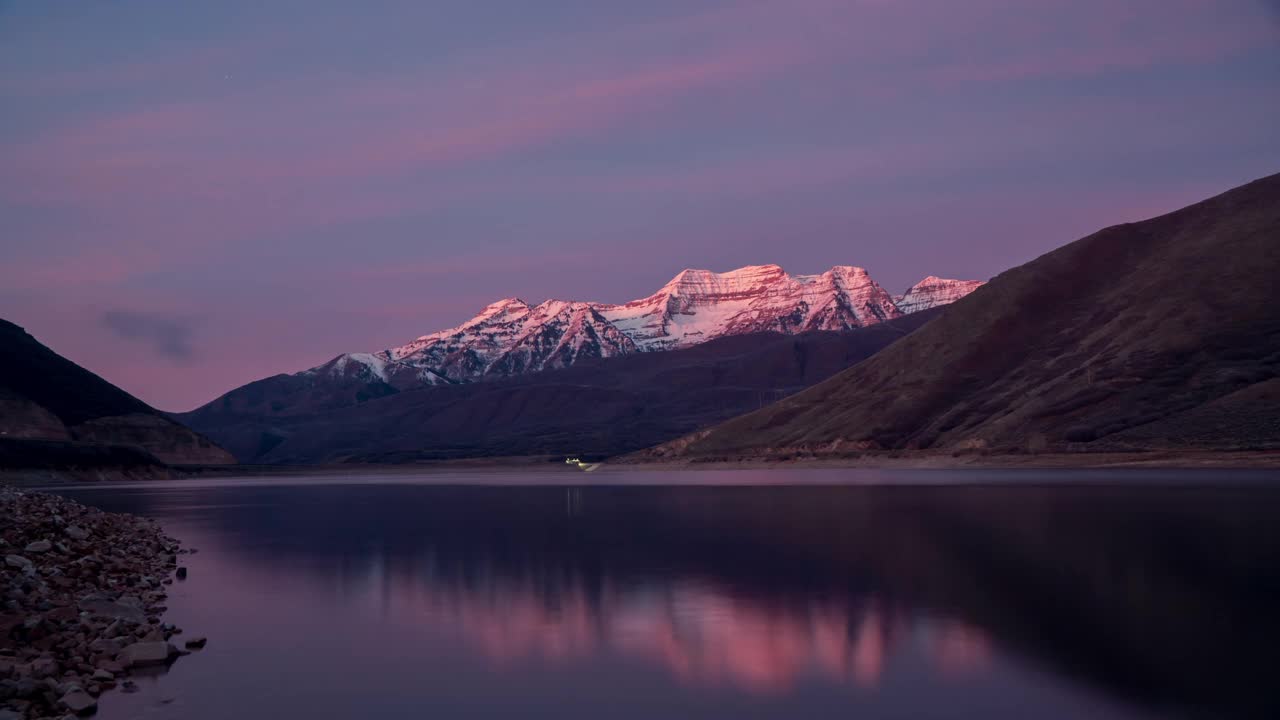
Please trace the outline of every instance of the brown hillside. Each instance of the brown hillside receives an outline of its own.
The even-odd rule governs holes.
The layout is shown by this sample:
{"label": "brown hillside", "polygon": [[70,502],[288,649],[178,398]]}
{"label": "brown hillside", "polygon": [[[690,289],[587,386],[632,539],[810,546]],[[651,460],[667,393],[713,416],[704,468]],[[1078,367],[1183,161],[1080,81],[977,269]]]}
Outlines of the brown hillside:
{"label": "brown hillside", "polygon": [[1014,452],[1048,449],[1101,450],[1152,448],[1246,449],[1280,447],[1280,395],[1273,380],[1280,371],[1280,175],[1273,175],[1172,213],[1146,221],[1107,228],[1002,274],[946,311],[942,317],[862,363],[802,393],[689,438],[647,451],[647,457],[772,457],[795,452],[835,456],[865,449],[985,449]]}

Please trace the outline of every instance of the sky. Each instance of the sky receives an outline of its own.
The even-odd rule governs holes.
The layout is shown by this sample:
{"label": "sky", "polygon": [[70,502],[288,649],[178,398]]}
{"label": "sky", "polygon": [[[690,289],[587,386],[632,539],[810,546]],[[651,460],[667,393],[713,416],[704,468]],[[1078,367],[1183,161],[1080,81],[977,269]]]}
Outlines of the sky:
{"label": "sky", "polygon": [[163,410],[187,411],[249,380],[312,367],[344,351],[377,351],[461,322],[497,298],[623,301],[648,295],[685,267],[721,270],[774,262],[796,274],[858,264],[894,293],[927,275],[983,280],[1105,226],[1158,215],[1280,169],[1280,2],[1272,0],[742,0],[736,2],[571,0],[132,2],[61,3],[0,0],[0,317],[19,323],[48,346]]}

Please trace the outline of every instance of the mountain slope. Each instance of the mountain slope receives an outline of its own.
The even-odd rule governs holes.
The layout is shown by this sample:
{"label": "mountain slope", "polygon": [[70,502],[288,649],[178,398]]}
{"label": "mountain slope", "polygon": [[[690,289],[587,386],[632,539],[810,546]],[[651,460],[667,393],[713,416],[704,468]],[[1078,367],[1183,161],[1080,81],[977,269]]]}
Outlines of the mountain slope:
{"label": "mountain slope", "polygon": [[[178,464],[209,464],[235,462],[231,456],[206,438],[167,418],[136,398],[52,351],[15,324],[0,319],[0,436],[11,441],[31,441],[39,445],[41,462],[46,465],[59,451],[49,441],[68,442],[73,441],[140,448],[161,461]],[[16,462],[21,453],[10,447],[5,456]]]}
{"label": "mountain slope", "polygon": [[[639,353],[608,359],[583,360],[570,367],[478,383],[450,384],[385,394],[358,404],[301,412],[302,400],[273,409],[269,393],[277,388],[244,387],[179,419],[220,442],[245,463],[296,463],[351,461],[399,462],[456,457],[575,454],[605,456],[642,448],[723,420],[807,387],[865,358],[935,318],[941,311],[936,309],[841,333],[817,332],[791,336],[768,332],[725,337],[681,350]],[[259,383],[302,383],[296,376],[282,376]],[[296,392],[307,393],[305,386],[295,385]]]}
{"label": "mountain slope", "polygon": [[[815,387],[762,410],[645,453],[644,457],[767,457],[798,452],[834,456],[869,448],[1019,451],[1168,448],[1241,449],[1280,447],[1276,378],[1280,373],[1280,179],[1276,174],[1159,218],[1102,230],[1001,275],[950,307],[941,318],[881,353]],[[1228,422],[1230,431],[1213,426]]]}

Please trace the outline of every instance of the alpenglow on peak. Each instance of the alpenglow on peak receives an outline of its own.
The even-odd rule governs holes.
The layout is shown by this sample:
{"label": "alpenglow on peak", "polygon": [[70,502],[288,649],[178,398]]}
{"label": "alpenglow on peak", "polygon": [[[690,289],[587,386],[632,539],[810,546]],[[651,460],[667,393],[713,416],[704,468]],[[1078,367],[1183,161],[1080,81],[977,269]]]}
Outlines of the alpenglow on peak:
{"label": "alpenglow on peak", "polygon": [[721,273],[700,269],[684,269],[652,295],[621,304],[549,300],[533,305],[514,297],[492,302],[473,318],[455,327],[424,335],[407,344],[376,353],[351,353],[305,372],[313,374],[364,366],[369,376],[399,387],[446,382],[466,382],[569,366],[581,360],[684,348],[719,337],[761,332],[797,333],[822,330],[837,331],[862,327],[956,301],[984,284],[980,281],[945,280],[931,275],[895,297],[874,281],[863,267],[836,266],[818,275],[789,275],[777,264],[744,267]]}

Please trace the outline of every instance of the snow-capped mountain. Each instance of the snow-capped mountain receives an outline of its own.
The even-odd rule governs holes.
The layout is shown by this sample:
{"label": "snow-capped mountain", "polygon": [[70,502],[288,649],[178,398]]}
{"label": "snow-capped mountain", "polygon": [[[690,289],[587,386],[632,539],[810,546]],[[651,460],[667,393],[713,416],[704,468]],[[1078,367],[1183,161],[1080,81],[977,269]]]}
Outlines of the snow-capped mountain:
{"label": "snow-capped mountain", "polygon": [[954,302],[974,291],[985,283],[978,281],[953,280],[929,276],[911,287],[902,295],[894,296],[894,304],[904,313],[913,313]]}
{"label": "snow-capped mountain", "polygon": [[551,300],[532,306],[515,297],[495,302],[461,325],[421,337],[405,345],[379,352],[345,354],[302,374],[382,381],[398,388],[508,376],[571,365],[580,360],[683,348],[718,337],[768,331],[790,334],[815,330],[844,330],[862,327],[958,300],[984,283],[977,281],[946,280],[931,276],[894,298],[860,267],[838,266],[818,275],[789,275],[778,265],[761,265],[721,273],[687,268],[651,296],[619,305]]}

